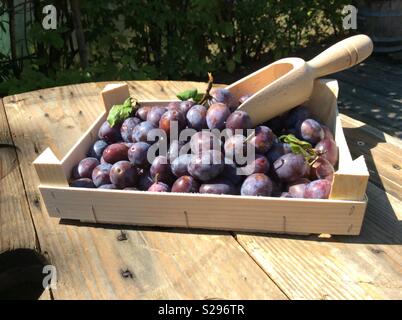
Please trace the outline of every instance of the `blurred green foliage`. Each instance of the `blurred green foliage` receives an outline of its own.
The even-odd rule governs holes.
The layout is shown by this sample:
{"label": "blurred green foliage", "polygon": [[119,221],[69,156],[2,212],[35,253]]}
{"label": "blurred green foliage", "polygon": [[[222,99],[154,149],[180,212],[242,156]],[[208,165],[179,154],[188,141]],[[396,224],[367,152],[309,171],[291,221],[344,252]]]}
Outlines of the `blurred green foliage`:
{"label": "blurred green foliage", "polygon": [[[7,54],[0,54],[0,96],[47,87],[89,81],[141,79],[206,79],[207,70],[215,74],[236,72],[237,68],[252,61],[257,61],[267,54],[276,59],[285,56],[290,52],[314,42],[322,41],[330,35],[341,32],[341,9],[349,1],[339,0],[266,0],[222,0],[218,1],[204,0],[117,0],[80,1],[81,18],[89,60],[88,68],[82,69],[74,31],[73,16],[68,0],[41,1],[37,0],[29,8],[33,11],[32,18],[26,25],[26,55],[17,59],[18,73],[10,66],[16,61]],[[43,17],[42,9],[49,2],[57,7],[58,25],[56,30],[44,30],[41,25]],[[4,18],[0,24],[8,23]]]}

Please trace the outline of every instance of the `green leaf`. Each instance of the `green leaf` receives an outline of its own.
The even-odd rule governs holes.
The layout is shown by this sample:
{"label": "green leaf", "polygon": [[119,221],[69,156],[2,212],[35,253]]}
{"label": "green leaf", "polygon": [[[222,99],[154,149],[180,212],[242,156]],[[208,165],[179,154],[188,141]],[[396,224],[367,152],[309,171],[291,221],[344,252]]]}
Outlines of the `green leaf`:
{"label": "green leaf", "polygon": [[235,71],[236,66],[235,62],[232,60],[230,60],[226,62],[226,66],[229,73],[233,73],[234,69]]}
{"label": "green leaf", "polygon": [[232,23],[228,22],[224,23],[222,24],[224,25],[222,25],[224,33],[229,36],[233,36],[234,32],[234,29]]}
{"label": "green leaf", "polygon": [[279,137],[280,140],[287,143],[292,144],[290,143],[296,144],[304,148],[305,149],[311,149],[312,147],[312,145],[306,141],[300,140],[297,138],[292,134],[287,134],[289,135],[283,135]]}
{"label": "green leaf", "polygon": [[313,148],[311,144],[305,141],[300,140],[297,138],[292,134],[287,134],[289,135],[283,135],[279,137],[279,140],[283,142],[288,143],[290,146],[292,153],[298,154],[302,154],[306,159],[306,160],[310,160],[316,156],[316,153]]}
{"label": "green leaf", "polygon": [[189,89],[191,90],[186,90],[178,94],[177,95],[178,98],[183,101],[186,100],[192,99],[196,100],[198,92],[197,89]]}
{"label": "green leaf", "polygon": [[133,106],[132,106],[130,98],[129,98],[121,105],[115,105],[110,109],[107,120],[110,126],[113,127],[117,124],[121,123],[131,115],[133,110]]}
{"label": "green leaf", "polygon": [[297,154],[301,154],[305,157],[309,157],[310,156],[309,153],[300,146],[295,144],[290,144],[290,147],[293,153]]}
{"label": "green leaf", "polygon": [[197,102],[201,101],[204,96],[205,93],[197,93],[196,97],[195,97],[194,101]]}
{"label": "green leaf", "polygon": [[124,101],[123,106],[128,107],[132,107],[132,104],[131,97],[128,98]]}

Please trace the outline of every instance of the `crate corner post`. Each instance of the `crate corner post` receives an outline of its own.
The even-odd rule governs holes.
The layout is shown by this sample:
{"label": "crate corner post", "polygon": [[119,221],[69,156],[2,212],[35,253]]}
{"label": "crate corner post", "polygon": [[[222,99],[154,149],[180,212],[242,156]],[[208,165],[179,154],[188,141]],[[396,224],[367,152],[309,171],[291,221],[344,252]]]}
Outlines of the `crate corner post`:
{"label": "crate corner post", "polygon": [[40,181],[40,185],[59,186],[68,186],[68,180],[65,171],[61,162],[56,156],[50,148],[46,148],[34,161],[33,164],[34,166]]}
{"label": "crate corner post", "polygon": [[361,156],[354,160],[353,160],[347,165],[344,164],[341,169],[335,172],[330,197],[330,199],[339,200],[343,200],[360,201],[364,200],[368,181],[369,177],[369,173],[365,161],[364,156]]}
{"label": "crate corner post", "polygon": [[101,99],[106,111],[109,111],[113,105],[120,104],[121,104],[130,96],[128,84],[126,83],[114,83],[110,84],[107,84],[101,92]]}

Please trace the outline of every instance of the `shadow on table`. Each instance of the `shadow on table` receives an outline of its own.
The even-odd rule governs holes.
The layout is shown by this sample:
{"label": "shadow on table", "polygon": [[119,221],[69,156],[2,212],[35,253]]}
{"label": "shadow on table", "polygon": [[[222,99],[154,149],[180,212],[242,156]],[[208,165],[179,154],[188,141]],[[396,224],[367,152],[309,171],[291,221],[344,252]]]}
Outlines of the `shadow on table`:
{"label": "shadow on table", "polygon": [[34,250],[30,249],[17,249],[0,253],[0,300],[35,300],[39,298],[45,290],[43,286],[44,277],[47,276],[43,272],[45,266],[49,264],[44,257]]}
{"label": "shadow on table", "polygon": [[[379,143],[387,143],[383,133],[367,125],[357,128],[343,128],[349,148],[354,159],[363,154],[370,174],[370,181],[367,188],[368,204],[360,235],[358,236],[333,236],[329,238],[321,238],[317,235],[301,236],[295,236],[275,234],[264,235],[258,234],[260,236],[278,237],[292,239],[298,239],[325,242],[353,243],[370,244],[386,244],[397,245],[402,244],[402,220],[399,220],[394,208],[400,208],[392,205],[389,198],[392,198],[394,203],[401,201],[397,197],[402,195],[388,196],[380,174],[381,170],[377,165],[371,150],[376,147]],[[395,170],[395,175],[401,175],[402,170],[397,164]],[[254,233],[244,233],[242,234],[257,235]]]}
{"label": "shadow on table", "polygon": [[[371,125],[378,128],[387,133],[398,138],[402,138],[402,131],[401,127],[402,123],[402,103],[397,101],[391,102],[383,100],[382,105],[375,101],[363,101],[363,99],[370,99],[362,89],[355,85],[343,82],[338,83],[340,87],[339,106],[339,110],[343,113],[353,118]],[[402,102],[402,92],[396,96],[393,96],[393,99],[398,99]],[[353,91],[353,93],[346,94],[345,91],[346,86],[348,91]],[[382,100],[382,95],[376,99]],[[394,92],[390,92],[390,94],[397,94]],[[387,108],[383,107],[387,104]]]}
{"label": "shadow on table", "polygon": [[340,111],[356,119],[378,128],[391,135],[402,139],[402,60],[394,64],[390,58],[380,56],[376,54],[357,66],[353,68],[334,74],[333,77],[338,80],[340,89],[339,92],[339,107]]}
{"label": "shadow on table", "polygon": [[196,228],[174,227],[147,226],[126,225],[98,223],[82,222],[75,220],[65,219],[61,219],[59,224],[78,226],[108,229],[111,230],[117,230],[121,232],[116,235],[117,240],[126,240],[124,231],[133,230],[137,231],[156,232],[166,232],[188,234],[211,235],[229,235],[232,233],[229,231],[220,230],[202,229]]}
{"label": "shadow on table", "polygon": [[[381,168],[380,160],[377,155],[376,159],[372,151],[380,143],[387,143],[384,133],[365,124],[364,126],[356,128],[344,128],[344,133],[353,158],[356,158],[363,154],[370,174],[370,178],[367,190],[368,204],[360,236],[356,237],[335,237],[336,241],[359,243],[386,244],[402,244],[402,222],[395,211],[395,205],[401,195],[397,194],[392,195],[389,191],[389,197],[386,191],[388,187],[383,184],[383,179],[382,174],[386,164]],[[397,158],[393,167],[396,177],[402,173],[400,166],[396,163],[400,160]],[[387,154],[385,150],[384,158],[391,159],[395,156],[393,153]]]}

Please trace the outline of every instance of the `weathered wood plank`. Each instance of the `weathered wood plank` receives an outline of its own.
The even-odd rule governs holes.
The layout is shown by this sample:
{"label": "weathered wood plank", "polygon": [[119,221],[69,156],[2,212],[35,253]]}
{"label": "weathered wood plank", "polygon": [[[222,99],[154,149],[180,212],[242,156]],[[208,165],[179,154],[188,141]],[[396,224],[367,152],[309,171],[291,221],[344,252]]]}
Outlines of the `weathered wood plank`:
{"label": "weathered wood plank", "polygon": [[402,140],[391,137],[384,133],[380,133],[370,126],[350,118],[342,114],[342,124],[347,141],[353,157],[357,157],[363,154],[370,173],[370,180],[379,187],[384,189],[398,199],[402,201]]}
{"label": "weathered wood plank", "polygon": [[[237,234],[237,239],[256,261],[282,289],[290,299],[402,299],[402,243],[401,202],[369,182],[368,192],[369,204],[361,235],[357,237],[333,237],[329,239],[319,239],[312,237],[291,237],[261,236],[242,234]],[[395,216],[398,211],[399,217]]]}
{"label": "weathered wood plank", "polygon": [[[104,85],[91,83],[37,91],[4,98],[5,108],[16,145],[21,149],[20,162],[29,202],[42,251],[46,252],[49,259],[56,267],[58,272],[58,288],[52,291],[55,299],[68,298],[108,299],[112,298],[194,298],[198,299],[215,298],[238,298],[286,299],[286,297],[240,246],[229,233],[191,233],[175,230],[168,232],[154,229],[150,230],[121,227],[116,229],[110,227],[64,224],[55,219],[49,218],[41,203],[37,186],[39,182],[31,162],[49,145],[59,158],[65,154],[100,113],[99,93]],[[156,98],[173,98],[176,92],[193,87],[204,90],[205,84],[189,83],[157,82],[130,82],[131,93],[143,99]]]}
{"label": "weathered wood plank", "polygon": [[402,64],[400,61],[392,60],[388,57],[380,57],[372,56],[369,61],[369,68],[381,74],[386,76],[390,76],[397,80],[399,79],[402,74]]}
{"label": "weathered wood plank", "polygon": [[367,90],[357,87],[353,87],[345,82],[340,82],[340,91],[341,91],[339,103],[341,112],[347,113],[357,117],[359,119],[388,133],[398,137],[402,137],[402,112],[401,114],[402,104],[398,104],[389,100],[385,97],[374,94]]}
{"label": "weathered wood plank", "polygon": [[[354,119],[363,122],[380,130],[383,132],[398,138],[402,137],[402,132],[399,128],[395,128],[393,123],[387,123],[374,119],[370,113],[364,112],[364,109],[367,104],[361,101],[354,98],[350,98],[342,97],[338,102],[339,111],[344,114],[345,114]],[[359,106],[358,110],[355,106]]]}
{"label": "weathered wood plank", "polygon": [[[392,171],[389,167],[393,163],[400,161],[402,152],[400,140],[386,135],[371,127],[342,115],[342,122],[351,152],[354,157],[364,154],[372,172],[367,193],[369,200],[361,235],[357,237],[334,236],[330,239],[318,239],[314,237],[293,237],[259,236],[244,234],[237,234],[237,239],[256,261],[260,265],[291,299],[402,299],[402,214],[400,177],[399,170]],[[381,185],[388,193],[375,185]],[[358,144],[357,141],[363,141],[364,145]]]}
{"label": "weathered wood plank", "polygon": [[370,58],[353,68],[334,74],[334,78],[338,79],[340,84],[340,94],[339,101],[340,110],[345,113],[364,122],[395,136],[402,138],[402,115],[401,110],[402,106],[401,65],[377,56],[371,56]]}
{"label": "weathered wood plank", "polygon": [[377,93],[372,90],[362,87],[358,84],[351,82],[348,75],[345,80],[340,80],[340,95],[345,99],[352,98],[364,102],[366,106],[364,111],[368,112],[373,113],[375,119],[382,119],[378,116],[382,116],[386,119],[381,120],[393,120],[397,122],[402,121],[402,116],[400,110],[402,106],[402,102],[393,99],[385,94],[381,94]]}
{"label": "weathered wood plank", "polygon": [[27,201],[17,158],[17,153],[10,135],[8,124],[1,98],[0,100],[0,253],[21,248],[36,249],[36,242],[35,233]]}
{"label": "weathered wood plank", "polygon": [[375,127],[370,126],[363,122],[348,116],[344,114],[340,114],[341,122],[342,122],[342,126],[347,128],[352,127],[357,128],[360,130],[362,130],[367,134],[375,139],[379,139],[378,140],[395,146],[399,148],[402,148],[402,140],[398,138],[385,133],[377,128]]}
{"label": "weathered wood plank", "polygon": [[373,65],[370,60],[366,63],[364,63],[352,68],[339,73],[334,74],[334,78],[347,82],[352,86],[357,86],[365,89],[394,101],[395,102],[402,102],[402,89],[400,85],[401,81],[401,75],[396,76],[388,71],[380,70]]}
{"label": "weathered wood plank", "polygon": [[44,290],[40,297],[39,296],[38,300],[53,300],[51,295],[50,290]]}

